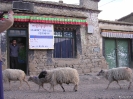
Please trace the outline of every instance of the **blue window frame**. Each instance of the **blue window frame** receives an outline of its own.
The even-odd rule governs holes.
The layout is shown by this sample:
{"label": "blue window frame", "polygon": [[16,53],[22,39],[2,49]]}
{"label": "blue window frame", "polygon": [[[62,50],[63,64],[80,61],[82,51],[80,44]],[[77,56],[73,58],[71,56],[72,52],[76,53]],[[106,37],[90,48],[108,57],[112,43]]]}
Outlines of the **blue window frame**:
{"label": "blue window frame", "polygon": [[53,54],[54,58],[75,58],[76,56],[76,45],[75,34],[76,36],[75,31],[55,31],[54,34],[54,56]]}

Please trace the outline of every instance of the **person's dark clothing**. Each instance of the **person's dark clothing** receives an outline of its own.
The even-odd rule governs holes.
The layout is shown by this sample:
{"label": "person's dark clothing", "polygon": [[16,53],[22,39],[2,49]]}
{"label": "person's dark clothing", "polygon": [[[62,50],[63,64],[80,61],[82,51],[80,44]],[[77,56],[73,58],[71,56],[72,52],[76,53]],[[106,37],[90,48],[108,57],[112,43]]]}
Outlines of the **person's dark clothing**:
{"label": "person's dark clothing", "polygon": [[10,47],[10,67],[13,69],[18,69],[18,59],[19,47],[20,46],[16,45],[15,46],[11,44]]}
{"label": "person's dark clothing", "polygon": [[10,57],[18,57],[19,47],[20,46],[16,45],[15,46],[11,44],[10,47]]}
{"label": "person's dark clothing", "polygon": [[18,66],[18,57],[10,57],[10,63],[11,69],[19,69]]}

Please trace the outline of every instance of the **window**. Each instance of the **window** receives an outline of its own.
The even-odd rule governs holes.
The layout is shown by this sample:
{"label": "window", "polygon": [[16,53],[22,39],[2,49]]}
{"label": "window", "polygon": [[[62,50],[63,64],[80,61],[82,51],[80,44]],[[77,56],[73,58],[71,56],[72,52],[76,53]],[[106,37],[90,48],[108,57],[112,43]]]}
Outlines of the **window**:
{"label": "window", "polygon": [[75,37],[75,32],[73,31],[55,31],[54,34],[54,58],[75,58],[76,56],[76,43],[75,40],[76,42]]}
{"label": "window", "polygon": [[9,30],[8,35],[11,36],[26,36],[26,30],[17,30],[13,29],[15,30]]}

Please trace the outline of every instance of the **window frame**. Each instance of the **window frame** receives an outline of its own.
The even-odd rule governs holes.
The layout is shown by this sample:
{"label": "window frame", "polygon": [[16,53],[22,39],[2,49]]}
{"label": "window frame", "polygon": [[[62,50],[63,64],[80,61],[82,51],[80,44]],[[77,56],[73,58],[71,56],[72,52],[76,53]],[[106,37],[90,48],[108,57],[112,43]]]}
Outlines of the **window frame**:
{"label": "window frame", "polygon": [[[76,43],[77,45],[76,40],[76,31],[74,30],[55,30],[54,33],[54,38],[66,38],[73,39],[74,42],[73,46],[75,48],[71,51],[73,51],[72,54],[72,58],[76,58],[77,54],[77,48]],[[64,32],[72,32],[72,37],[66,37],[64,36]],[[55,32],[62,32],[62,36],[55,36]],[[54,54],[54,49],[53,52],[53,58],[57,58],[59,57],[55,57]],[[62,58],[64,57],[60,57],[58,58]],[[69,58],[68,56],[67,58]],[[66,59],[65,57],[64,59]],[[55,42],[54,43],[55,45]]]}

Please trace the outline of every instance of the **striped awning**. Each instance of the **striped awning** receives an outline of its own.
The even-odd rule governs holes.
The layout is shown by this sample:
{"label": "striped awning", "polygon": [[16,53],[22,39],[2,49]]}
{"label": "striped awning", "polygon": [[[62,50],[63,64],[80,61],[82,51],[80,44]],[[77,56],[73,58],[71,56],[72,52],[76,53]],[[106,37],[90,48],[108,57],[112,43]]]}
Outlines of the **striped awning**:
{"label": "striped awning", "polygon": [[130,32],[101,32],[101,35],[104,37],[117,38],[133,38],[133,31],[132,33]]}

